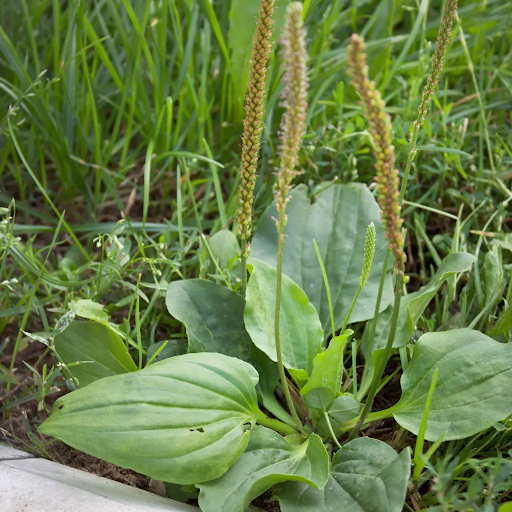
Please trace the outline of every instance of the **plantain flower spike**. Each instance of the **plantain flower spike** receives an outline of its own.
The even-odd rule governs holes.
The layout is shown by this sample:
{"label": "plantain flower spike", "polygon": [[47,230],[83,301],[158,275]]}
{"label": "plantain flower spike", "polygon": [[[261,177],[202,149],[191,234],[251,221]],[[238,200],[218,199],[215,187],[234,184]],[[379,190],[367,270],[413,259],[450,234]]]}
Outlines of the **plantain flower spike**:
{"label": "plantain flower spike", "polygon": [[284,106],[286,110],[283,116],[281,126],[281,161],[278,176],[278,187],[276,194],[277,210],[284,224],[286,221],[285,210],[291,188],[291,182],[296,173],[295,168],[298,160],[298,156],[305,128],[307,109],[307,91],[308,87],[307,70],[307,54],[305,40],[305,34],[302,21],[302,4],[295,2],[288,5],[285,26],[282,42],[283,50],[282,54],[284,66],[284,73],[283,77],[284,87],[282,97]]}
{"label": "plantain flower spike", "polygon": [[418,111],[418,117],[415,122],[418,129],[423,125],[431,100],[438,83],[440,74],[443,68],[444,61],[451,35],[453,23],[457,13],[458,0],[448,0],[445,6],[438,35],[436,41],[436,47],[432,59],[431,67],[429,73],[425,86],[422,93],[422,99]]}
{"label": "plantain flower spike", "polygon": [[376,164],[377,197],[382,213],[382,219],[387,239],[396,261],[396,266],[402,274],[406,258],[403,247],[401,208],[399,197],[399,180],[398,173],[395,167],[395,155],[392,143],[392,130],[391,119],[385,111],[385,104],[373,81],[370,81],[368,68],[364,51],[364,40],[357,35],[353,33],[347,55],[347,63],[352,82],[362,100],[364,113],[369,125],[369,131],[373,142]]}
{"label": "plantain flower spike", "polygon": [[254,194],[257,166],[261,143],[261,136],[263,129],[263,119],[265,103],[265,85],[272,43],[271,42],[273,20],[274,0],[261,0],[257,21],[250,64],[248,89],[245,100],[245,110],[246,116],[243,122],[241,162],[239,192],[239,206],[237,214],[238,226],[238,233],[241,240],[245,259],[249,256],[250,249],[249,240],[252,228]]}
{"label": "plantain flower spike", "polygon": [[372,221],[368,226],[365,237],[364,249],[363,266],[360,278],[360,287],[361,289],[366,285],[371,269],[373,262],[375,252],[376,240],[376,230],[375,226]]}

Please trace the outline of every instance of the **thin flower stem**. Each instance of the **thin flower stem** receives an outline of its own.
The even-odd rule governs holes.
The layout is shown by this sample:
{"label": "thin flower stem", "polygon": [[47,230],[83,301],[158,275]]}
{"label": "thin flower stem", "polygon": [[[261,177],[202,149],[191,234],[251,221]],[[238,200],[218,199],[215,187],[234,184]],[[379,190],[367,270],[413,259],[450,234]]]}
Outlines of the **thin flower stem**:
{"label": "thin flower stem", "polygon": [[416,154],[416,146],[420,130],[424,122],[433,95],[439,81],[439,78],[444,65],[444,61],[451,36],[453,23],[457,16],[458,0],[447,0],[443,14],[440,27],[436,41],[436,48],[433,56],[430,70],[422,94],[422,99],[418,109],[418,113],[411,139],[407,163],[402,181],[400,196],[400,203],[404,199],[408,183],[409,174]]}
{"label": "thin flower stem", "polygon": [[408,157],[402,180],[400,193],[399,200],[401,204],[406,194],[411,167],[417,152],[416,147],[417,142],[421,125],[415,123],[414,127],[414,131],[411,139]]}
{"label": "thin flower stem", "polygon": [[284,367],[281,344],[280,333],[280,315],[282,280],[283,252],[284,240],[284,231],[286,220],[284,211],[280,211],[278,221],[278,237],[277,260],[276,298],[275,313],[275,342],[278,368],[281,382],[286,401],[290,412],[299,430],[303,435],[307,434],[298,415],[289,389]]}
{"label": "thin flower stem", "polygon": [[243,294],[245,295],[245,293],[247,285],[247,258],[242,253],[241,260],[241,289]]}
{"label": "thin flower stem", "polygon": [[[368,352],[371,358],[377,323],[380,312],[380,307],[385,283],[385,279],[387,274],[391,252],[389,245],[386,252],[384,264],[381,274],[377,298],[373,318],[370,329]],[[362,386],[359,392],[358,399],[361,400],[367,392],[367,386]],[[365,384],[365,377],[367,373],[368,364],[367,366],[366,364],[361,382]]]}
{"label": "thin flower stem", "polygon": [[278,213],[277,226],[278,237],[275,318],[275,344],[279,374],[284,394],[289,410],[301,433],[307,435],[295,408],[288,384],[284,368],[280,335],[280,317],[282,285],[283,250],[287,217],[285,212],[291,188],[291,182],[296,173],[295,169],[304,132],[307,108],[307,72],[306,68],[307,56],[305,41],[305,35],[302,24],[302,4],[294,2],[288,5],[283,41],[283,52],[284,70],[283,81],[285,85],[283,92],[283,103],[286,109],[281,123],[282,131],[281,140],[282,140],[280,168],[278,174],[278,186],[275,194],[276,200],[276,208]]}
{"label": "thin flower stem", "polygon": [[313,240],[314,245],[317,256],[321,270],[323,278],[329,309],[331,326],[332,338],[334,338],[336,334],[333,309],[332,304],[332,299],[327,275],[326,271],[325,266],[322,259],[319,248],[315,240]]}
{"label": "thin flower stem", "polygon": [[361,292],[368,280],[371,270],[375,253],[376,235],[375,225],[372,221],[368,227],[366,232],[364,246],[363,265],[360,277],[360,282],[359,286],[345,319],[341,333],[344,332],[350,320],[354,308]]}
{"label": "thin flower stem", "polygon": [[361,292],[363,287],[360,285],[352,302],[349,310],[345,318],[343,326],[341,330],[341,334],[343,334],[348,324],[354,308],[357,301]]}
{"label": "thin flower stem", "polygon": [[349,436],[349,440],[355,438],[365,421],[371,410],[375,396],[379,387],[380,381],[384,372],[387,363],[393,351],[393,342],[395,337],[402,293],[403,278],[399,272],[396,272],[395,299],[391,324],[385,351],[373,378],[366,402],[360,417],[357,423]]}
{"label": "thin flower stem", "polygon": [[342,447],[337,438],[332,427],[327,411],[324,411],[324,417],[326,421],[331,437],[340,450]]}

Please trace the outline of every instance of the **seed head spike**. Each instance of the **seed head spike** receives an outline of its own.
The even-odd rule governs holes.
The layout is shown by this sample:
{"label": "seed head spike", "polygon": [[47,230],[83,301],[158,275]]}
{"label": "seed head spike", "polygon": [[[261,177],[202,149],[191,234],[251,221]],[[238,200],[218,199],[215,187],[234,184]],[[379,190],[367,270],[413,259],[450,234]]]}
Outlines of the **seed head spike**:
{"label": "seed head spike", "polygon": [[385,112],[385,104],[374,82],[369,79],[369,73],[364,50],[364,42],[362,38],[353,33],[347,55],[347,63],[353,86],[356,88],[362,100],[364,113],[369,125],[369,130],[373,143],[376,160],[375,166],[376,170],[377,198],[382,212],[381,215],[387,240],[395,258],[397,267],[402,273],[406,258],[403,246],[401,208],[399,197],[399,180],[398,173],[395,167],[395,154],[392,142],[392,128],[390,116]]}
{"label": "seed head spike", "polygon": [[248,89],[245,100],[245,110],[246,116],[243,122],[242,149],[240,175],[240,182],[238,192],[239,198],[238,219],[238,233],[241,240],[245,259],[249,256],[250,249],[249,240],[252,230],[254,191],[257,167],[261,143],[261,136],[263,129],[263,119],[265,103],[265,86],[271,48],[271,41],[273,20],[274,0],[261,0],[257,21],[250,64]]}
{"label": "seed head spike", "polygon": [[364,248],[363,266],[360,278],[360,287],[362,288],[366,285],[371,269],[373,262],[375,252],[376,238],[376,231],[375,226],[373,222],[371,222],[368,227],[366,232]]}

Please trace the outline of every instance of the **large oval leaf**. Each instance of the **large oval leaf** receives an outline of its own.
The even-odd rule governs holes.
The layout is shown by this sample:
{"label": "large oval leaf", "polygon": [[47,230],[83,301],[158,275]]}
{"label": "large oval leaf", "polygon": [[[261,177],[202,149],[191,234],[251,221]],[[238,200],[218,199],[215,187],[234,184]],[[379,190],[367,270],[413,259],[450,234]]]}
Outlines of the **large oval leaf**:
{"label": "large oval leaf", "polygon": [[407,449],[398,454],[384,442],[369,438],[358,438],[344,445],[336,454],[333,460],[330,477],[323,490],[318,490],[301,483],[287,482],[276,487],[275,494],[279,501],[282,512],[364,512],[400,512],[403,506],[410,472],[410,455]]}
{"label": "large oval leaf", "polygon": [[[435,274],[428,283],[417,291],[406,295],[401,302],[397,330],[393,345],[395,347],[400,347],[408,343],[416,327],[417,322],[441,286],[449,277],[469,270],[476,259],[472,254],[461,252],[451,254],[444,258]],[[378,317],[374,340],[372,349],[372,353],[386,346],[392,313],[392,306]],[[371,330],[371,324],[367,324],[362,341],[363,352],[367,360],[371,360],[369,350],[368,335]]]}
{"label": "large oval leaf", "polygon": [[435,369],[438,369],[438,379],[428,417],[425,435],[426,440],[435,441],[443,437],[444,440],[461,439],[477,433],[512,414],[512,400],[510,394],[512,387],[512,344],[502,344],[477,331],[469,329],[459,329],[450,331],[424,334],[415,346],[413,356],[401,379],[402,396],[398,404],[392,408],[395,419],[403,427],[418,435],[429,388]]}
{"label": "large oval leaf", "polygon": [[[306,185],[300,185],[291,191],[292,199],[287,207],[288,221],[285,232],[283,272],[303,289],[318,312],[326,335],[331,332],[329,308],[323,279],[313,241],[317,242],[322,259],[325,265],[332,298],[336,329],[341,328],[359,285],[359,279],[362,267],[365,235],[368,225],[373,221],[377,232],[376,253],[368,281],[361,293],[351,316],[351,322],[367,320],[373,317],[380,279],[387,247],[380,218],[380,210],[372,194],[365,185],[353,183],[341,185],[332,185],[318,194],[313,205],[308,197]],[[251,247],[252,256],[276,267],[277,237],[275,223],[271,218],[277,218],[275,203],[264,212],[256,231]],[[381,304],[381,310],[385,309],[392,300],[391,278],[387,277]]]}
{"label": "large oval leaf", "polygon": [[183,484],[193,484],[215,479],[221,475],[240,457],[247,445],[250,433],[247,425],[253,424],[262,412],[258,411],[254,378],[255,371],[247,372],[247,363],[221,354],[202,353],[182,355],[156,363],[140,371],[102,379],[57,400],[51,415],[40,427],[41,432],[56,437],[73,447],[116,464],[164,481]]}
{"label": "large oval leaf", "polygon": [[245,302],[242,296],[224,287],[209,281],[197,279],[173,282],[168,288],[166,303],[170,313],[185,324],[187,331],[189,352],[212,352],[221,353],[242,359],[251,363],[262,377],[257,388],[262,402],[266,408],[279,418],[285,421],[292,419],[281,407],[273,395],[276,384],[279,379],[277,365],[272,361],[252,343],[244,325],[244,312]]}
{"label": "large oval leaf", "polygon": [[277,433],[261,426],[256,426],[251,433],[251,438],[245,453],[239,459],[234,466],[218,479],[199,485],[201,491],[199,501],[202,512],[244,512],[252,500],[277,483],[289,480],[300,481],[318,488],[323,488],[327,482],[329,471],[329,458],[326,450],[319,436],[312,434],[308,439],[297,444],[292,444]]}
{"label": "large oval leaf", "polygon": [[170,314],[185,324],[187,331],[189,346],[189,352],[216,352],[248,360],[252,349],[252,344],[244,325],[243,313],[245,304],[243,297],[227,288],[210,281],[199,279],[172,282],[168,288],[166,299],[166,304]]}
{"label": "large oval leaf", "polygon": [[[233,271],[236,270],[235,274],[239,274],[239,261],[236,256],[239,249],[238,241],[236,236],[232,231],[226,230],[220,230],[208,239],[207,243],[210,250],[208,251],[206,247],[203,250],[205,259],[209,260],[209,273],[218,274],[219,269],[223,272],[233,275]],[[213,256],[214,261],[211,261]]]}
{"label": "large oval leaf", "polygon": [[55,349],[62,362],[68,365],[77,362],[85,362],[68,368],[81,387],[85,386],[96,380],[115,375],[135,371],[137,368],[124,343],[113,331],[106,326],[95,321],[73,321],[65,330],[54,338]]}
{"label": "large oval leaf", "polygon": [[[303,370],[310,374],[313,368],[313,359],[321,350],[323,339],[323,332],[317,312],[303,291],[288,276],[283,276],[281,295],[280,324],[280,336],[284,365],[288,368]],[[275,342],[275,316],[276,290],[276,270],[266,263],[251,258],[252,274],[249,280],[246,292],[246,304],[244,314],[245,326],[254,344],[272,360],[277,361]]]}

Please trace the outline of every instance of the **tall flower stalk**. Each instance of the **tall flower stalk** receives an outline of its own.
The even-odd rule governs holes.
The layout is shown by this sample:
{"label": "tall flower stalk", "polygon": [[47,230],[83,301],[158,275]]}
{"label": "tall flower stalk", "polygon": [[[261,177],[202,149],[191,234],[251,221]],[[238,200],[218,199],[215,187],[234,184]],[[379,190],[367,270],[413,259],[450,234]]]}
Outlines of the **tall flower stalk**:
{"label": "tall flower stalk", "polygon": [[437,86],[441,72],[443,68],[448,45],[451,37],[453,24],[457,14],[458,0],[447,0],[443,14],[440,27],[436,41],[436,47],[432,59],[431,67],[427,79],[425,86],[422,92],[422,98],[418,110],[417,118],[413,125],[413,131],[411,136],[409,153],[400,193],[400,200],[404,199],[411,167],[417,151],[416,146],[420,130],[423,124],[435,90]]}
{"label": "tall flower stalk", "polygon": [[245,110],[246,116],[243,122],[240,180],[238,193],[239,197],[238,219],[238,234],[241,240],[242,258],[242,276],[244,290],[246,282],[246,263],[250,250],[249,240],[252,232],[253,208],[255,182],[263,128],[263,119],[265,107],[265,86],[272,44],[271,41],[273,21],[274,0],[261,0],[253,43],[249,74],[248,89],[245,100]]}
{"label": "tall flower stalk", "polygon": [[[362,100],[364,114],[367,119],[370,133],[373,142],[376,164],[377,199],[381,208],[381,215],[386,237],[389,244],[389,249],[394,255],[396,264],[395,281],[395,299],[389,334],[384,354],[372,379],[366,402],[358,421],[350,436],[350,440],[356,436],[371,410],[375,396],[387,362],[393,350],[393,341],[395,336],[400,305],[406,256],[403,250],[403,238],[401,230],[403,221],[400,215],[401,207],[399,196],[399,183],[398,172],[395,166],[395,154],[392,142],[392,130],[391,119],[385,111],[385,104],[374,82],[370,81],[363,40],[355,33],[351,38],[347,56],[347,63],[352,82]],[[383,273],[387,271],[387,257]]]}
{"label": "tall flower stalk", "polygon": [[307,110],[307,73],[306,69],[307,55],[305,43],[305,35],[302,23],[302,6],[299,2],[288,5],[284,35],[282,42],[283,48],[284,73],[283,78],[285,86],[283,92],[283,104],[286,110],[283,116],[281,127],[281,159],[278,174],[278,187],[275,194],[278,215],[277,222],[278,239],[277,256],[277,271],[275,317],[275,342],[280,379],[289,409],[300,431],[305,434],[304,428],[298,416],[289,389],[284,368],[281,349],[280,332],[280,316],[283,260],[283,250],[287,217],[285,212],[291,188],[291,182],[296,173],[295,169],[304,132]]}
{"label": "tall flower stalk", "polygon": [[370,81],[363,40],[357,34],[352,35],[347,57],[347,63],[352,82],[361,97],[365,116],[368,122],[369,130],[374,146],[377,189],[377,197],[382,213],[382,218],[385,234],[399,270],[403,269],[406,260],[406,256],[403,250],[403,238],[401,230],[403,221],[400,215],[401,209],[399,198],[399,181],[398,172],[395,166],[395,154],[392,142],[392,128],[390,116],[385,112],[385,104],[374,82]]}
{"label": "tall flower stalk", "polygon": [[[399,202],[402,203],[406,193],[411,167],[417,152],[416,147],[419,134],[421,127],[422,127],[442,70],[447,49],[451,36],[453,24],[457,14],[458,0],[447,0],[443,14],[436,42],[436,48],[433,55],[432,62],[426,84],[422,93],[422,99],[418,111],[417,118],[413,125],[413,129],[410,141],[410,147],[399,196]],[[380,283],[375,309],[374,316],[371,326],[369,339],[370,341],[370,352],[375,335],[376,328],[384,286],[385,278],[391,250],[387,249],[386,256]],[[367,389],[362,388],[359,395],[363,397]],[[366,382],[364,378],[366,372],[366,367],[362,382]]]}

